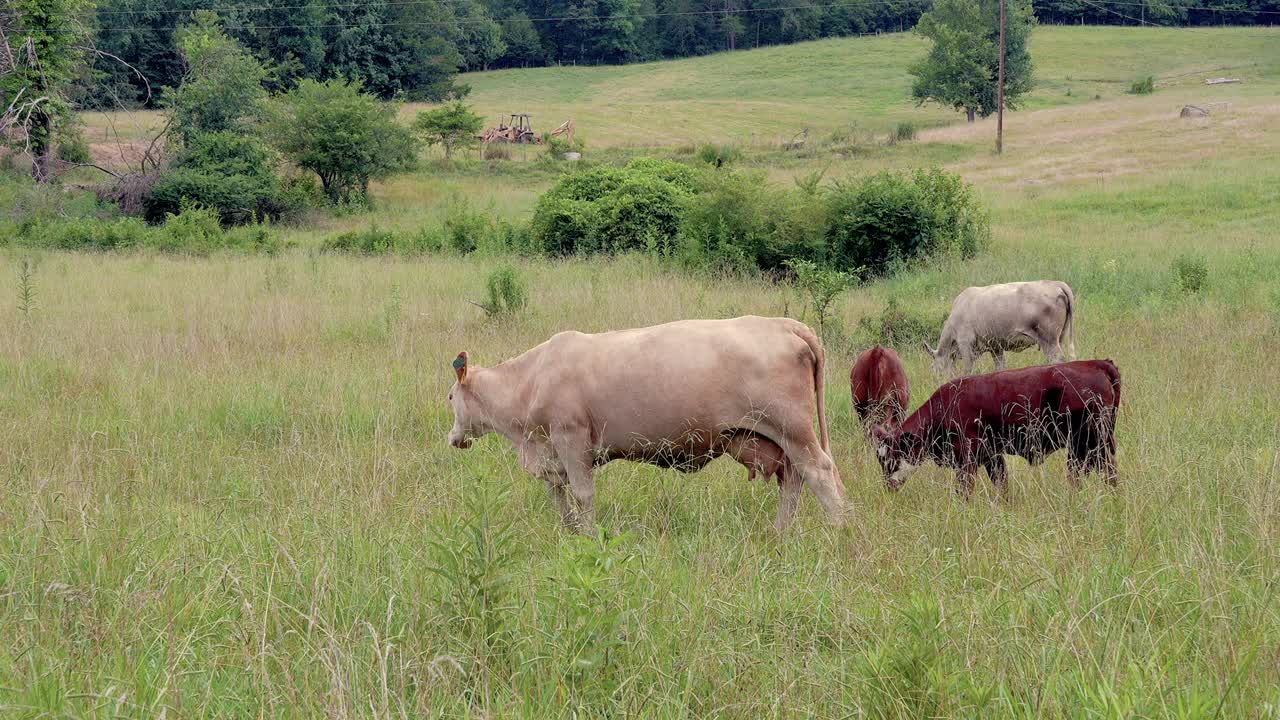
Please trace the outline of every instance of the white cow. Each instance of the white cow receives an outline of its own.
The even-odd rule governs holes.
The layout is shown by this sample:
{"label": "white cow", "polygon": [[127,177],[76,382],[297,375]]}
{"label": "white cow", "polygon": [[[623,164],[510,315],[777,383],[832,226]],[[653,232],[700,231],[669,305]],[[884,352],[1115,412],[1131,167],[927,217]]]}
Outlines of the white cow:
{"label": "white cow", "polygon": [[845,490],[830,455],[824,400],[824,351],[820,340],[808,326],[790,319],[747,316],[728,320],[688,320],[644,328],[594,334],[564,331],[517,357],[490,368],[472,366],[465,351],[453,361],[457,379],[448,395],[456,417],[448,443],[464,450],[476,438],[495,431],[513,443],[523,469],[545,481],[566,525],[583,529],[591,527],[594,491],[593,468],[619,458],[689,471],[699,469],[718,454],[729,454],[747,464],[753,451],[776,458],[780,447],[785,472],[778,473],[781,495],[776,525],[781,530],[790,524],[802,484],[811,488],[835,525],[844,522]]}
{"label": "white cow", "polygon": [[[1038,346],[1051,364],[1061,362],[1068,356],[1075,358],[1073,321],[1075,301],[1073,290],[1065,283],[1053,279],[967,288],[957,296],[943,329],[936,350],[925,343],[924,348],[933,358],[933,371],[939,375],[953,371],[956,357],[962,362],[964,375],[970,374],[977,358],[986,352],[992,354],[997,371],[1006,367],[1004,354]],[[1062,350],[1064,339],[1068,345],[1067,353]]]}

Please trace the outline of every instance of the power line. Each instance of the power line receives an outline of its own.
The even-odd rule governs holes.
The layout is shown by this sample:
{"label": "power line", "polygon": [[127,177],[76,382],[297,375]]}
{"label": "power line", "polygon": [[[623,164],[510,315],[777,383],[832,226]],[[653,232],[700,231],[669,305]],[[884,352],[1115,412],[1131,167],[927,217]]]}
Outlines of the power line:
{"label": "power line", "polygon": [[[527,18],[532,23],[561,22],[596,22],[612,20],[691,16],[723,16],[798,10],[812,10],[842,7],[900,6],[898,0],[846,0],[842,2],[752,8],[729,8],[670,12],[622,13],[607,15],[573,15]],[[355,27],[451,27],[492,22],[494,18],[486,16],[427,21],[390,21],[356,24],[335,22],[256,25],[238,25],[236,30],[343,29]],[[357,7],[364,4],[352,2],[323,5],[222,7],[194,8],[183,10],[150,11],[170,13],[192,13],[200,11],[243,11],[318,8]],[[1146,3],[1123,0],[1081,0],[1095,9],[1141,24],[1149,24],[1172,28],[1177,27],[1139,19],[1110,9],[1103,5],[1141,7]],[[1182,6],[1177,9],[1190,11],[1227,12],[1259,15],[1280,15],[1280,11],[1215,8],[1200,6]],[[393,0],[385,4],[397,6],[430,5],[447,5],[451,2],[464,2],[468,0]],[[143,26],[123,25],[96,28],[98,32],[123,32],[152,29]],[[104,11],[102,14],[115,13],[143,14],[149,11]],[[77,32],[69,29],[63,32]]]}
{"label": "power line", "polygon": [[[234,13],[291,10],[354,8],[366,7],[368,2],[334,2],[276,6],[262,5],[196,7],[184,9],[145,9],[99,10],[96,14],[100,16],[125,15],[187,14],[203,11],[219,13]],[[829,7],[849,5],[898,5],[898,2],[851,2],[791,7],[707,10],[672,13],[646,13],[624,14],[607,17],[645,17],[704,13],[713,14],[731,14],[789,9],[800,7]],[[1173,10],[1262,15],[1280,15],[1280,11],[1186,5],[1174,5],[1167,8]],[[472,0],[387,0],[382,6],[391,7],[434,5],[447,5],[468,2]],[[1109,12],[1103,5],[1135,7],[1147,7],[1149,3],[1126,0],[1101,0],[1097,2],[1081,0],[1094,7]],[[1117,13],[1112,13],[1135,22],[1144,22],[1140,19]],[[264,25],[264,29],[273,29]]]}

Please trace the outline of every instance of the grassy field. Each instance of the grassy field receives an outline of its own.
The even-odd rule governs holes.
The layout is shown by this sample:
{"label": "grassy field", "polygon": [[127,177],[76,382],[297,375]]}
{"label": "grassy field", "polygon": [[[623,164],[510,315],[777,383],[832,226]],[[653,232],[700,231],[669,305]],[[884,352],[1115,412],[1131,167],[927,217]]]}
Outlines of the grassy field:
{"label": "grassy field", "polygon": [[[838,301],[827,380],[834,449],[854,509],[850,528],[831,531],[807,492],[791,532],[771,532],[778,492],[724,459],[693,476],[617,462],[598,473],[597,518],[609,540],[575,538],[561,531],[542,485],[523,474],[506,442],[491,436],[466,453],[447,449],[449,361],[460,349],[485,366],[515,355],[560,329],[602,330],[690,317],[799,313],[794,292],[760,280],[688,276],[641,258],[525,264],[532,308],[516,319],[490,323],[472,306],[497,258],[352,259],[298,250],[275,257],[52,254],[36,256],[33,309],[19,309],[15,255],[0,282],[0,662],[2,717],[763,717],[1280,718],[1280,268],[1280,124],[1275,31],[1044,29],[1035,38],[1045,84],[1064,80],[1072,48],[1089,48],[1078,73],[1112,80],[1102,102],[1039,91],[1030,110],[1011,115],[1007,155],[990,155],[991,123],[931,129],[913,143],[787,155],[761,147],[743,160],[779,180],[825,168],[830,176],[941,162],[973,181],[992,210],[994,245],[988,254],[860,287]],[[1123,373],[1118,489],[1068,489],[1061,453],[1037,468],[1011,462],[1012,499],[1002,504],[985,485],[970,504],[953,499],[951,473],[928,467],[891,495],[853,419],[844,378],[859,345],[858,322],[879,315],[888,300],[937,316],[963,286],[1037,277],[1059,277],[1077,290],[1079,356],[1114,358]],[[379,186],[379,210],[290,230],[304,244],[330,230],[372,222],[411,228],[462,200],[519,217],[554,174],[538,167],[529,183],[508,167],[414,174]],[[734,86],[715,70],[745,53],[651,66],[533,71],[567,79],[541,88],[579,116],[614,117],[616,82],[574,83],[568,77],[670,77],[668,88],[703,87],[712,99],[670,99],[669,113],[707,114],[717,92],[731,102]],[[820,60],[862,43],[917,47],[899,35],[766,50],[798,76],[845,77]],[[906,86],[901,55],[884,50],[897,66],[865,100],[847,77],[845,108],[863,103],[883,118],[928,117],[885,88]],[[1118,94],[1132,76],[1225,67],[1249,82],[1210,90],[1191,76],[1144,98]],[[842,124],[825,99],[790,85],[787,111]],[[1180,290],[1172,265],[1183,255],[1204,258],[1209,282],[1199,293]],[[904,354],[917,405],[937,386],[921,351]],[[1176,109],[1210,96],[1233,107],[1206,120],[1179,121]],[[500,96],[515,72],[475,77],[476,99]],[[765,96],[768,77],[745,76],[742,97]],[[783,110],[761,134],[790,125]]]}

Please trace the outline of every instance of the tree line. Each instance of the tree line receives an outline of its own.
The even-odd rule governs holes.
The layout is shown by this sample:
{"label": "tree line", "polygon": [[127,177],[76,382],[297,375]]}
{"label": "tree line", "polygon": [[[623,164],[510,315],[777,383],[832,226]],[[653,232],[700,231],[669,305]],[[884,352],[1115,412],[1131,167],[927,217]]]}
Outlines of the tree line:
{"label": "tree line", "polygon": [[[672,58],[862,33],[911,29],[933,0],[582,0],[283,0],[98,0],[92,19],[97,50],[91,75],[83,85],[88,104],[158,104],[153,88],[178,85],[182,68],[175,39],[197,10],[215,8],[228,33],[271,67],[271,82],[287,90],[303,79],[358,79],[366,90],[383,99],[444,100],[465,96],[467,88],[454,80],[460,71],[556,64],[615,64]],[[1272,24],[1280,20],[1280,0],[1041,0],[1033,5],[1036,19],[1044,23],[1137,24],[1173,25]]]}

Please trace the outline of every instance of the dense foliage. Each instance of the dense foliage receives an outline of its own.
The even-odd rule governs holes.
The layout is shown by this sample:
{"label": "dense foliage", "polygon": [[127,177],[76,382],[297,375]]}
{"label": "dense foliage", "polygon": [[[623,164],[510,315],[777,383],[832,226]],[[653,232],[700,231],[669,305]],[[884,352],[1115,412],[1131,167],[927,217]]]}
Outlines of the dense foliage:
{"label": "dense foliage", "polygon": [[547,254],[560,255],[643,251],[680,259],[690,266],[718,268],[732,267],[779,271],[797,259],[864,276],[884,274],[904,262],[942,254],[973,255],[989,238],[988,218],[959,176],[936,169],[907,174],[886,172],[822,187],[782,190],[769,186],[761,175],[693,168],[676,162],[640,159],[622,168],[597,167],[567,175],[538,201],[530,229],[534,250]]}
{"label": "dense foliage", "polygon": [[144,201],[146,220],[161,223],[167,215],[178,213],[184,204],[196,203],[214,210],[224,224],[240,224],[257,220],[286,218],[307,205],[311,198],[305,185],[287,183],[276,174],[274,154],[255,136],[225,132],[197,133],[188,141],[170,167],[156,179]]}
{"label": "dense foliage", "polygon": [[[54,155],[59,134],[72,114],[67,99],[68,92],[82,65],[86,32],[82,16],[93,8],[91,0],[7,0],[0,9],[0,142],[8,138],[29,150],[33,158],[32,174],[39,181],[50,180],[50,160]],[[20,130],[11,134],[4,131]]]}
{"label": "dense foliage", "polygon": [[326,194],[332,202],[366,199],[370,181],[410,167],[415,159],[413,140],[408,130],[395,122],[396,107],[363,93],[359,84],[336,80],[321,83],[305,79],[292,91],[280,97],[272,108],[266,137],[296,166],[315,173],[320,179]]}

